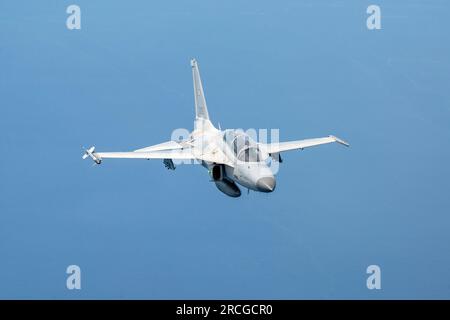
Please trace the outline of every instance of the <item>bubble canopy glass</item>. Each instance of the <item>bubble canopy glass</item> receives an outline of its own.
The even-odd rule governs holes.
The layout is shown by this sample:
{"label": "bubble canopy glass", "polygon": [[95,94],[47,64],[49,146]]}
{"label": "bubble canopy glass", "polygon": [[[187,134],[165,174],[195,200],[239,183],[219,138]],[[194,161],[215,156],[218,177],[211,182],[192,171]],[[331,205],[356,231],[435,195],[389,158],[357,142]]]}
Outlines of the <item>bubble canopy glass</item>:
{"label": "bubble canopy glass", "polygon": [[259,162],[263,161],[263,158],[261,152],[258,147],[257,143],[246,134],[242,131],[238,130],[226,130],[223,134],[223,139],[226,144],[237,158],[238,160],[248,162]]}

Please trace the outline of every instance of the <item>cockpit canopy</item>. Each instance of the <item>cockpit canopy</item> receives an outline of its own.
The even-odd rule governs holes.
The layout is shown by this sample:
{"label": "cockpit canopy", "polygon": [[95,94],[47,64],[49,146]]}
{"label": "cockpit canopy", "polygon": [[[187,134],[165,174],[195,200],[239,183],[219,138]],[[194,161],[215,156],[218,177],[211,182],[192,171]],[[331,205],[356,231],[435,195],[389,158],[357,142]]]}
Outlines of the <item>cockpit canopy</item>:
{"label": "cockpit canopy", "polygon": [[226,130],[223,135],[223,139],[225,143],[230,149],[239,161],[250,162],[258,162],[265,161],[260,150],[257,143],[246,134],[242,131],[238,130]]}

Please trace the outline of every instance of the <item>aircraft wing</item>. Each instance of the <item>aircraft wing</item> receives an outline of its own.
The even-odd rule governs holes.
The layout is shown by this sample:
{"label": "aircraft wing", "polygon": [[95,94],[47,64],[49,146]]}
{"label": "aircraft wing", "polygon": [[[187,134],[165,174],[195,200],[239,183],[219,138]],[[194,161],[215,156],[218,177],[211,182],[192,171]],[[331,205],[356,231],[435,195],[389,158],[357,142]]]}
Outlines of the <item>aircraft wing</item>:
{"label": "aircraft wing", "polygon": [[156,159],[189,160],[193,160],[202,161],[225,164],[232,166],[234,165],[220,152],[200,152],[191,147],[166,150],[152,151],[140,151],[143,150],[148,150],[150,149],[144,148],[129,152],[95,152],[95,148],[91,147],[84,152],[83,159],[89,157],[99,165],[103,159]]}
{"label": "aircraft wing", "polygon": [[343,140],[331,135],[327,137],[317,138],[285,142],[273,143],[265,145],[266,152],[270,154],[276,154],[281,152],[299,149],[301,150],[305,148],[325,144],[336,142],[343,145],[348,147],[350,145]]}
{"label": "aircraft wing", "polygon": [[183,141],[178,142],[174,141],[167,141],[169,142],[165,142],[158,144],[134,150],[134,152],[145,152],[162,151],[171,150],[182,149],[190,145],[188,144],[190,143]]}
{"label": "aircraft wing", "polygon": [[165,151],[143,152],[138,151],[126,152],[96,152],[93,154],[101,159],[110,158],[137,159],[175,159],[179,160],[192,159],[197,159],[191,152],[184,150],[179,151],[177,150],[169,151]]}

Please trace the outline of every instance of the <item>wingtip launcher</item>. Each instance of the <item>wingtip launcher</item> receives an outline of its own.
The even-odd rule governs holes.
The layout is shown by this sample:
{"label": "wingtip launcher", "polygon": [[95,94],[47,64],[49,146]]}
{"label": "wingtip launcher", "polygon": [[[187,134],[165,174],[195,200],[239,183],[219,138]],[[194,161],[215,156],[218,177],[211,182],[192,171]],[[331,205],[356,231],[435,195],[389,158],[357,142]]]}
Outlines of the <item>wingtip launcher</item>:
{"label": "wingtip launcher", "polygon": [[85,159],[89,157],[97,164],[101,164],[101,158],[93,151],[95,151],[95,147],[93,146],[90,148],[85,150],[85,154],[82,157],[82,159]]}

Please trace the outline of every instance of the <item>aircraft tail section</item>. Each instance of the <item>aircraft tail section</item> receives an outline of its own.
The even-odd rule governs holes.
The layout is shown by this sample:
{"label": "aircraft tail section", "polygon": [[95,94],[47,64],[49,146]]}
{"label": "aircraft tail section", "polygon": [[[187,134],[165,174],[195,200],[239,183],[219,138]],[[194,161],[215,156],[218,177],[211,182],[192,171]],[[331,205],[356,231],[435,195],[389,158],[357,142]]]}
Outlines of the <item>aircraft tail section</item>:
{"label": "aircraft tail section", "polygon": [[191,59],[191,63],[193,78],[194,93],[195,101],[195,109],[196,119],[202,119],[209,120],[209,116],[203,89],[197,62],[195,59]]}

